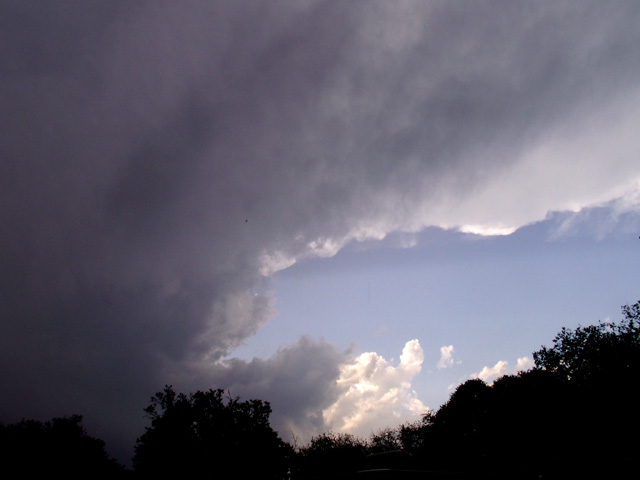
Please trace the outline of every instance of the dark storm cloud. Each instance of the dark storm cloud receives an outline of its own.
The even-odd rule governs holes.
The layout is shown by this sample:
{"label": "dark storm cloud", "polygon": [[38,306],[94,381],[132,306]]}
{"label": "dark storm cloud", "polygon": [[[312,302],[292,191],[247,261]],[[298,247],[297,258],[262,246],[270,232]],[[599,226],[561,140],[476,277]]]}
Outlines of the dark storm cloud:
{"label": "dark storm cloud", "polygon": [[349,361],[350,357],[348,352],[340,352],[334,346],[323,341],[315,341],[304,336],[294,344],[280,349],[271,357],[267,359],[255,358],[249,362],[238,359],[232,359],[213,368],[198,369],[200,376],[188,380],[192,385],[203,384],[225,385],[233,395],[244,397],[269,398],[273,409],[272,423],[286,440],[309,441],[310,435],[323,433],[325,426],[322,412],[336,401],[344,389],[335,384],[340,375],[340,366]]}
{"label": "dark storm cloud", "polygon": [[[208,378],[204,361],[216,362],[254,332],[273,314],[272,299],[252,293],[266,274],[307,255],[332,253],[350,239],[376,238],[395,230],[415,230],[440,220],[425,213],[442,199],[470,197],[493,174],[509,167],[523,149],[572,116],[638,86],[638,7],[635,3],[492,2],[452,5],[448,2],[55,2],[0,2],[3,35],[1,75],[0,268],[0,382],[3,418],[82,413],[107,441],[129,446],[141,431],[143,402],[170,377],[202,368],[198,378]],[[252,364],[233,367],[221,383],[235,384],[267,367],[257,360]],[[316,398],[304,397],[285,407],[303,409]],[[287,355],[305,355],[298,344]],[[337,363],[328,362],[329,379]]]}

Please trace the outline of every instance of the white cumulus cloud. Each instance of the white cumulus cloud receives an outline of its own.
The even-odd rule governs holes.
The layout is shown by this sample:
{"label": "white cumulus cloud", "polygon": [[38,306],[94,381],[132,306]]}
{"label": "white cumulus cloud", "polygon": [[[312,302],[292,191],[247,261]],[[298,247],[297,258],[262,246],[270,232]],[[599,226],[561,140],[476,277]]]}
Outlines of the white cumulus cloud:
{"label": "white cumulus cloud", "polygon": [[454,365],[454,358],[453,360],[454,348],[452,344],[448,346],[444,346],[440,348],[441,356],[438,362],[437,367],[439,369],[443,369],[448,368]]}
{"label": "white cumulus cloud", "polygon": [[501,360],[492,366],[484,366],[480,372],[472,374],[470,378],[478,378],[486,382],[490,383],[502,376],[516,373],[520,371],[527,370],[533,366],[533,361],[528,357],[522,357],[517,359],[515,367],[511,368],[509,366],[509,362]]}
{"label": "white cumulus cloud", "polygon": [[428,411],[411,386],[411,381],[421,370],[424,359],[424,354],[418,340],[412,340],[406,343],[397,366],[393,366],[391,362],[374,352],[363,353],[349,363],[343,364],[337,384],[343,391],[337,401],[323,411],[325,423],[329,429],[348,432],[356,435],[367,436],[377,429],[397,424],[405,420],[412,419]]}

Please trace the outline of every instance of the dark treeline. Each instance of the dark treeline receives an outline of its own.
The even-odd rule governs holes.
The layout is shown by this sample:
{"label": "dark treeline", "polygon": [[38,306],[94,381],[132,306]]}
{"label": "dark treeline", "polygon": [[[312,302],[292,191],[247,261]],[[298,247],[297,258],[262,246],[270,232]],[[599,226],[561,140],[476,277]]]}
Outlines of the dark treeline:
{"label": "dark treeline", "polygon": [[639,420],[635,382],[639,379],[640,341],[640,302],[623,308],[624,320],[570,329],[562,328],[551,345],[533,353],[535,367],[527,371],[502,377],[490,385],[477,378],[462,383],[439,410],[425,414],[421,421],[383,430],[366,439],[330,432],[314,437],[309,444],[297,448],[282,440],[269,424],[271,409],[268,401],[233,398],[220,389],[190,394],[176,393],[170,385],[154,395],[144,411],[151,423],[135,443],[134,472],[127,472],[105,453],[103,441],[90,437],[82,426],[82,417],[57,418],[49,422],[27,421],[0,426],[0,453],[5,471],[15,468],[21,473],[61,473],[117,477],[121,475],[160,478],[177,475],[199,474],[199,478],[245,478],[309,480],[324,478],[505,478],[522,479],[545,478],[630,478],[637,470]]}
{"label": "dark treeline", "polygon": [[124,468],[106,454],[104,441],[89,436],[82,425],[82,418],[79,414],[70,417],[58,418],[45,422],[33,420],[23,420],[16,424],[6,425],[0,424],[0,462],[4,475],[11,474],[8,478],[27,477],[31,475],[44,475],[48,478],[51,474],[60,473],[73,478],[91,476],[101,476],[115,477],[124,473]]}

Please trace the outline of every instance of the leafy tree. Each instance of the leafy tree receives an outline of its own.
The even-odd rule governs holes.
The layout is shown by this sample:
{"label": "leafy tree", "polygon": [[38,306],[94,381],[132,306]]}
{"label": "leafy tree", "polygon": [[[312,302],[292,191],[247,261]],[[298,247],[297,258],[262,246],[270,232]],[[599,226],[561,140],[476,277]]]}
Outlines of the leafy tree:
{"label": "leafy tree", "polygon": [[378,432],[371,435],[367,443],[367,451],[372,454],[393,451],[402,449],[401,432],[401,428],[388,428],[377,431]]}
{"label": "leafy tree", "polygon": [[422,424],[405,429],[402,445],[419,459],[424,469],[473,471],[475,475],[532,478],[538,475],[552,475],[574,478],[587,476],[594,473],[606,476],[612,472],[624,472],[635,456],[640,445],[635,436],[640,426],[636,410],[635,380],[640,374],[640,307],[639,303],[622,307],[624,318],[620,323],[607,322],[571,330],[564,328],[557,334],[551,347],[543,347],[534,354],[535,366],[532,370],[502,377],[489,386],[477,378],[462,383],[438,411],[425,415]]}
{"label": "leafy tree", "polygon": [[427,412],[423,417],[421,421],[412,422],[403,424],[399,427],[399,441],[403,450],[411,454],[425,449],[425,430],[432,424],[433,412]]}
{"label": "leafy tree", "polygon": [[22,475],[29,474],[48,475],[60,473],[66,476],[87,475],[113,477],[123,472],[122,466],[108,456],[104,448],[105,444],[102,440],[89,436],[82,425],[82,416],[74,415],[70,417],[53,418],[51,421],[23,420],[15,424],[5,425],[0,424],[0,462],[6,471],[18,472]]}
{"label": "leafy tree", "polygon": [[469,380],[458,386],[450,398],[438,411],[435,416],[433,421],[434,425],[445,427],[452,433],[456,433],[467,436],[472,435],[477,431],[485,416],[488,407],[487,400],[490,393],[490,387],[482,380],[478,378],[474,378]]}
{"label": "leafy tree", "polygon": [[370,436],[367,442],[368,463],[372,469],[380,469],[411,470],[416,468],[416,465],[409,449],[405,449],[403,443],[403,434],[405,435],[404,439],[408,439],[408,426],[400,426],[396,428],[388,428],[380,430]]}
{"label": "leafy tree", "polygon": [[176,393],[171,386],[166,386],[164,390],[154,395],[145,411],[152,424],[136,442],[134,464],[136,471],[143,474],[168,475],[195,473],[210,478],[232,475],[237,476],[258,475],[262,478],[283,478],[287,471],[288,459],[292,453],[291,447],[280,439],[269,423],[271,408],[269,403],[258,400],[241,401],[237,398],[225,397],[223,389],[201,391],[191,394]]}
{"label": "leafy tree", "polygon": [[308,445],[300,449],[295,472],[297,478],[325,478],[329,475],[348,475],[369,467],[366,457],[366,442],[361,439],[350,434],[330,432],[313,437]]}
{"label": "leafy tree", "polygon": [[[574,330],[563,328],[555,338],[551,348],[544,347],[534,353],[535,369],[554,374],[569,385],[564,389],[564,396],[570,403],[570,417],[575,420],[566,422],[569,440],[582,453],[585,460],[592,462],[594,458],[614,458],[618,461],[632,461],[640,445],[635,435],[640,427],[637,411],[637,390],[634,382],[640,377],[640,302],[622,307],[624,319],[619,323],[606,322],[584,327],[580,326]],[[596,453],[593,446],[597,443],[601,444]]]}
{"label": "leafy tree", "polygon": [[[426,443],[430,448],[435,468],[448,470],[467,468],[467,464],[474,464],[478,459],[483,457],[483,435],[486,430],[487,416],[491,393],[491,388],[481,379],[475,378],[467,381],[458,386],[449,399],[430,419],[430,428],[426,430]],[[455,444],[454,450],[450,447]]]}
{"label": "leafy tree", "polygon": [[580,326],[574,330],[563,328],[555,337],[551,348],[543,347],[533,354],[536,369],[544,370],[556,373],[566,379],[583,385],[610,379],[612,374],[616,379],[638,372],[640,345],[640,302],[622,307],[624,318],[619,324],[608,322],[584,327]]}
{"label": "leafy tree", "polygon": [[302,448],[305,453],[307,453],[318,451],[327,451],[337,448],[348,447],[365,448],[366,442],[359,438],[351,434],[345,433],[338,433],[330,431],[313,437],[312,438],[308,446]]}

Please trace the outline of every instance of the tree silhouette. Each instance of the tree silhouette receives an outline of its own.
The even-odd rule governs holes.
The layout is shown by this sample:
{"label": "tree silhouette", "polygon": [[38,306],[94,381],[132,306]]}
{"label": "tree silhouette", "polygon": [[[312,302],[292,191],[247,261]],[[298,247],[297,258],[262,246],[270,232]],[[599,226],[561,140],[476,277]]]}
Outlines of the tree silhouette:
{"label": "tree silhouette", "polygon": [[605,462],[618,466],[632,463],[636,457],[639,445],[636,434],[640,425],[636,409],[637,391],[635,381],[640,377],[640,302],[622,307],[624,318],[620,323],[605,322],[585,327],[580,326],[574,330],[563,328],[554,339],[552,348],[543,347],[534,353],[535,369],[556,375],[569,386],[564,387],[564,403],[569,420],[564,420],[567,436],[575,457],[587,465],[608,468]]}
{"label": "tree silhouette", "polygon": [[527,371],[501,377],[490,385],[477,378],[464,381],[437,411],[426,413],[421,422],[403,425],[395,430],[387,430],[373,436],[369,444],[382,451],[385,445],[397,445],[412,456],[418,469],[428,472],[432,478],[440,474],[463,475],[469,478],[623,478],[634,464],[640,444],[637,438],[640,421],[637,413],[635,380],[640,377],[640,302],[622,307],[624,319],[619,323],[606,322],[575,329],[563,328],[556,336],[551,347],[543,347],[534,353],[535,367]]}
{"label": "tree silhouette", "polygon": [[532,370],[502,377],[489,386],[479,379],[471,379],[460,385],[438,412],[426,414],[421,427],[408,429],[414,454],[419,457],[423,468],[467,471],[477,477],[534,478],[541,475],[547,478],[590,478],[623,475],[633,463],[640,445],[636,436],[640,423],[636,410],[635,382],[640,373],[640,302],[622,307],[624,318],[620,323],[607,322],[571,330],[564,327],[555,338],[551,347],[543,347],[534,354],[535,366]]}
{"label": "tree silhouette", "polygon": [[426,450],[425,439],[425,431],[431,424],[431,420],[434,415],[430,411],[424,415],[422,420],[403,424],[398,429],[398,435],[402,450],[403,450],[411,454]]}
{"label": "tree silhouette", "polygon": [[612,379],[611,375],[617,380],[637,373],[640,360],[638,353],[640,349],[640,302],[622,307],[624,318],[619,324],[608,322],[584,327],[580,326],[574,330],[563,328],[555,337],[551,348],[543,347],[533,354],[536,369],[554,372],[569,380],[581,385],[597,384]]}
{"label": "tree silhouette", "polygon": [[330,432],[313,437],[308,445],[300,449],[294,473],[296,478],[309,479],[317,479],[330,477],[348,477],[360,470],[366,469],[369,465],[366,458],[366,443],[361,439],[350,434]]}
{"label": "tree silhouette", "polygon": [[271,408],[269,403],[258,400],[241,401],[237,398],[225,397],[223,389],[199,391],[193,394],[176,393],[171,386],[166,386],[163,391],[154,395],[145,411],[152,424],[137,441],[135,448],[134,465],[137,472],[144,475],[159,475],[196,474],[209,478],[233,475],[242,476],[258,475],[262,478],[271,479],[283,478],[287,470],[287,461],[292,452],[291,447],[280,439],[269,423]]}
{"label": "tree silhouette", "polygon": [[74,415],[70,417],[53,418],[51,421],[23,420],[15,424],[5,425],[0,424],[0,462],[6,472],[18,473],[22,476],[26,474],[42,475],[63,474],[67,477],[84,476],[104,476],[113,477],[123,473],[123,468],[106,454],[103,441],[89,436],[82,425],[82,416]]}
{"label": "tree silhouette", "polygon": [[429,457],[428,467],[440,470],[450,470],[455,471],[475,468],[477,462],[482,461],[486,455],[484,443],[491,391],[490,387],[483,380],[475,378],[467,381],[458,386],[449,399],[437,412],[428,418],[428,426],[424,432],[426,436],[425,445],[429,450]]}
{"label": "tree silhouette", "polygon": [[402,449],[402,445],[401,432],[400,428],[385,428],[387,429],[382,429],[371,435],[367,443],[367,450],[370,454],[374,454],[393,451]]}

